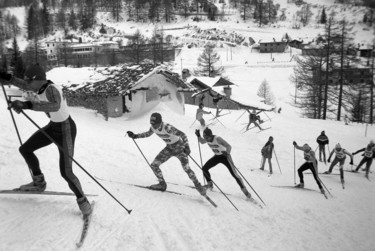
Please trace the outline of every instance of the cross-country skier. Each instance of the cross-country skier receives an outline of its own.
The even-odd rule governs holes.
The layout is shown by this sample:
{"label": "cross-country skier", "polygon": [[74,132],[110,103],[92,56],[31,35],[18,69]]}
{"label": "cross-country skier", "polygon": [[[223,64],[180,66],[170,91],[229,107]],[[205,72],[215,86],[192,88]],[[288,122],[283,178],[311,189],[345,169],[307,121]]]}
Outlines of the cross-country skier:
{"label": "cross-country skier", "polygon": [[156,190],[165,191],[167,187],[167,185],[163,177],[162,171],[160,170],[159,166],[168,160],[172,156],[178,158],[181,163],[183,169],[188,175],[194,184],[196,188],[201,195],[206,195],[206,190],[200,183],[196,177],[195,173],[190,169],[188,158],[190,151],[188,140],[185,134],[173,126],[167,123],[163,123],[161,114],[157,113],[153,113],[150,118],[151,128],[146,132],[135,134],[131,131],[128,131],[127,133],[129,137],[134,139],[141,138],[145,138],[150,136],[155,133],[158,136],[167,144],[165,148],[158,154],[154,160],[150,165],[155,175],[158,179],[159,183],[150,186],[150,189]]}
{"label": "cross-country skier", "polygon": [[264,170],[264,166],[267,158],[268,161],[270,174],[274,173],[273,172],[272,169],[272,165],[271,161],[274,147],[273,141],[273,137],[271,136],[270,135],[269,139],[264,146],[261,151],[262,157],[262,161],[260,170]]}
{"label": "cross-country skier", "polygon": [[196,112],[196,121],[197,119],[200,123],[202,127],[205,127],[205,120],[203,118],[203,114],[211,114],[211,112],[204,111],[203,108],[204,107],[203,103],[200,103],[198,108]]}
{"label": "cross-country skier", "polygon": [[37,94],[32,99],[25,101],[16,100],[11,102],[9,106],[19,113],[25,109],[46,113],[50,120],[46,126],[37,131],[25,142],[20,146],[19,150],[32,173],[33,182],[23,185],[18,188],[23,191],[45,191],[46,187],[46,183],[45,178],[40,168],[38,158],[33,152],[49,145],[53,142],[44,135],[49,135],[62,149],[58,148],[60,157],[59,163],[61,176],[65,179],[69,186],[76,196],[78,205],[83,215],[90,215],[92,208],[83,191],[79,180],[72,171],[72,160],[76,135],[76,125],[69,113],[67,103],[60,86],[55,84],[51,81],[46,79],[46,74],[42,67],[37,64],[28,67],[25,73],[25,79],[23,80],[6,73],[0,73],[0,77],[2,84],[8,83],[26,91],[31,91]]}
{"label": "cross-country skier", "polygon": [[324,129],[319,136],[318,136],[316,141],[317,141],[319,148],[319,161],[322,162],[322,154],[323,156],[323,160],[325,164],[326,162],[326,158],[325,145],[327,145],[329,144],[329,140],[325,133]]}
{"label": "cross-country skier", "polygon": [[330,166],[328,171],[324,172],[325,174],[329,174],[331,173],[334,166],[338,163],[339,163],[339,167],[340,173],[341,182],[344,186],[344,175],[343,166],[345,162],[346,156],[346,155],[350,156],[351,160],[349,164],[353,165],[353,158],[352,154],[347,151],[348,150],[343,149],[339,143],[335,145],[335,147],[331,152],[328,159],[328,163],[330,163],[331,156],[335,153],[335,157],[333,161]]}
{"label": "cross-country skier", "polygon": [[255,110],[254,109],[251,113],[248,109],[247,111],[249,114],[249,120],[248,124],[246,128],[246,130],[249,130],[249,128],[252,123],[256,126],[261,130],[263,130],[257,122],[258,120],[259,122],[260,118],[258,115],[261,111],[260,110],[257,114]]}
{"label": "cross-country skier", "polygon": [[198,141],[202,144],[207,143],[214,153],[214,156],[205,163],[202,168],[204,176],[207,181],[206,188],[213,189],[213,184],[209,170],[213,167],[220,163],[226,166],[232,176],[236,181],[247,198],[251,199],[251,195],[246,188],[241,178],[238,174],[230,154],[232,149],[231,145],[222,138],[213,134],[211,129],[207,128],[203,131],[203,138],[202,138],[198,129],[195,132],[198,138]]}
{"label": "cross-country skier", "polygon": [[373,140],[371,140],[367,146],[351,154],[354,155],[358,153],[364,151],[363,158],[360,162],[355,170],[352,171],[354,172],[358,172],[359,169],[362,165],[366,163],[366,172],[365,177],[368,178],[369,176],[370,167],[374,157],[375,159],[375,144]]}
{"label": "cross-country skier", "polygon": [[304,181],[303,172],[310,169],[318,186],[322,194],[326,193],[325,192],[321,184],[320,180],[318,176],[317,163],[317,161],[315,157],[315,153],[308,144],[304,144],[301,148],[294,140],[293,144],[295,148],[304,152],[304,159],[307,161],[303,164],[302,164],[298,170],[298,174],[300,179],[300,184],[296,185],[296,187],[303,188],[304,188]]}

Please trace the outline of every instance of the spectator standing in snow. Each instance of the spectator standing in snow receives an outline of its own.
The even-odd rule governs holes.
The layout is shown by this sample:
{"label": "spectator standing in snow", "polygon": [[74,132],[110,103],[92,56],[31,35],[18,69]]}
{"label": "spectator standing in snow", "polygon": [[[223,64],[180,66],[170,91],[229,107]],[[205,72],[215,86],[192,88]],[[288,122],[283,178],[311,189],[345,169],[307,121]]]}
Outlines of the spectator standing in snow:
{"label": "spectator standing in snow", "polygon": [[371,140],[369,144],[366,147],[359,150],[351,154],[354,155],[360,152],[364,152],[363,156],[364,156],[362,160],[360,162],[355,170],[352,171],[354,172],[358,172],[358,171],[362,165],[366,163],[366,172],[365,177],[368,178],[369,176],[370,167],[374,157],[375,159],[375,144],[373,140]]}
{"label": "spectator standing in snow", "polygon": [[195,173],[191,170],[189,165],[188,158],[190,153],[190,149],[187,137],[184,133],[173,126],[167,123],[163,123],[161,114],[157,113],[153,113],[150,118],[150,122],[151,126],[149,130],[145,132],[139,134],[135,134],[131,131],[127,132],[128,136],[133,139],[141,138],[145,138],[150,136],[155,133],[158,136],[167,144],[165,148],[158,154],[150,166],[153,171],[159,182],[158,184],[151,185],[149,189],[155,190],[166,191],[167,185],[163,177],[162,171],[160,170],[159,166],[165,162],[173,156],[179,159],[181,163],[183,169],[187,174],[194,184],[196,188],[201,195],[206,195],[206,190],[200,183],[196,177]]}
{"label": "spectator standing in snow", "polygon": [[347,115],[345,115],[344,119],[345,125],[348,125],[349,123],[349,119]]}
{"label": "spectator standing in snow", "polygon": [[264,146],[261,151],[262,157],[262,161],[260,170],[264,170],[264,166],[267,159],[268,161],[270,174],[274,173],[273,172],[272,169],[272,165],[271,161],[274,147],[273,141],[273,137],[271,136],[270,135],[269,139]]}
{"label": "spectator standing in snow", "polygon": [[300,180],[300,184],[296,185],[296,187],[303,188],[304,188],[304,181],[303,172],[307,170],[311,171],[318,186],[322,194],[326,193],[325,192],[322,186],[319,178],[318,175],[317,161],[315,157],[315,153],[308,144],[304,144],[301,148],[294,140],[293,144],[295,148],[304,152],[304,159],[307,161],[298,168],[298,173]]}
{"label": "spectator standing in snow", "polygon": [[206,188],[213,189],[213,184],[209,170],[213,167],[220,163],[226,166],[232,176],[236,181],[247,198],[251,199],[251,195],[246,188],[240,176],[239,176],[230,154],[232,149],[231,145],[222,138],[213,134],[211,129],[207,128],[203,131],[203,138],[202,138],[198,129],[194,132],[197,136],[200,143],[203,144],[207,143],[214,153],[214,156],[209,159],[202,167],[203,173],[207,181]]}
{"label": "spectator standing in snow", "polygon": [[46,73],[38,63],[27,68],[25,72],[25,79],[23,80],[6,73],[0,73],[0,79],[2,84],[8,83],[26,91],[31,91],[36,94],[32,99],[25,101],[16,100],[11,102],[10,107],[18,113],[25,109],[46,113],[50,120],[48,124],[34,133],[29,139],[20,146],[19,150],[31,171],[33,182],[20,186],[19,190],[26,191],[34,191],[43,192],[46,188],[46,183],[45,178],[40,168],[39,160],[34,152],[53,143],[50,139],[45,136],[45,133],[58,144],[60,160],[59,161],[60,173],[76,196],[78,205],[84,216],[91,214],[92,208],[83,191],[79,180],[73,172],[72,165],[72,159],[74,152],[74,146],[76,135],[76,124],[70,116],[66,100],[63,95],[61,87],[46,79]]}
{"label": "spectator standing in snow", "polygon": [[343,167],[345,162],[346,156],[346,155],[350,156],[351,160],[350,163],[352,166],[353,162],[353,158],[352,154],[347,151],[348,150],[343,149],[339,143],[335,145],[335,147],[331,152],[328,159],[328,163],[330,163],[331,156],[335,153],[335,157],[333,161],[330,166],[328,171],[324,172],[326,174],[330,174],[332,171],[334,166],[338,163],[339,163],[339,167],[340,173],[341,182],[344,186],[344,174]]}
{"label": "spectator standing in snow", "polygon": [[261,112],[260,110],[257,114],[255,110],[254,109],[251,113],[248,109],[247,111],[249,114],[249,122],[246,128],[246,130],[249,130],[249,128],[252,123],[256,126],[261,130],[263,130],[257,122],[261,118],[257,115]]}
{"label": "spectator standing in snow", "polygon": [[319,136],[318,136],[316,141],[317,141],[319,148],[319,161],[322,162],[322,156],[323,154],[323,159],[324,163],[326,163],[326,159],[325,146],[329,144],[329,140],[325,133],[324,129]]}
{"label": "spectator standing in snow", "polygon": [[198,108],[196,112],[196,121],[197,119],[200,123],[202,127],[205,127],[205,120],[203,118],[203,114],[210,114],[210,112],[204,111],[203,108],[204,107],[203,103],[200,103]]}

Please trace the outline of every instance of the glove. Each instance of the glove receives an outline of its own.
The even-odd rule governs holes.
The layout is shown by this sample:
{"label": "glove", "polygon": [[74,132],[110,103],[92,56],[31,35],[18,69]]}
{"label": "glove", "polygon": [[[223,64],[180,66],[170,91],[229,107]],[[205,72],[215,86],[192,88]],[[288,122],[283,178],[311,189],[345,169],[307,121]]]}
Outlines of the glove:
{"label": "glove", "polygon": [[128,136],[133,139],[136,139],[137,138],[137,134],[136,136],[132,131],[127,131]]}
{"label": "glove", "polygon": [[186,155],[189,155],[191,152],[190,147],[187,145],[186,145],[183,151]]}
{"label": "glove", "polygon": [[20,112],[24,109],[31,109],[32,107],[32,103],[29,101],[24,102],[19,100],[14,100],[16,101],[12,101],[9,105],[9,107],[14,109],[17,113],[22,113]]}
{"label": "glove", "polygon": [[330,163],[330,158],[326,161],[329,163]]}
{"label": "glove", "polygon": [[352,159],[349,164],[352,165],[354,164]]}
{"label": "glove", "polygon": [[11,74],[4,72],[0,72],[0,79],[6,80],[7,81],[11,81],[13,77],[12,74]]}
{"label": "glove", "polygon": [[200,132],[200,131],[198,128],[196,131],[195,129],[195,134],[197,137],[201,137]]}
{"label": "glove", "polygon": [[229,157],[229,153],[225,151],[223,151],[222,154],[223,155],[227,157],[228,155]]}
{"label": "glove", "polygon": [[298,144],[294,141],[293,140],[293,145],[296,146]]}

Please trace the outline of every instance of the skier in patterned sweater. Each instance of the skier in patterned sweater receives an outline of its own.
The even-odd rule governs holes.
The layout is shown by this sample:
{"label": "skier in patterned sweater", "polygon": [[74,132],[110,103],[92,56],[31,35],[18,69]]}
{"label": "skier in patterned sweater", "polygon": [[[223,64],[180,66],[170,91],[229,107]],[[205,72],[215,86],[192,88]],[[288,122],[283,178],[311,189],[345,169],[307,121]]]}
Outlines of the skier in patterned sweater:
{"label": "skier in patterned sweater", "polygon": [[76,134],[76,125],[69,113],[67,103],[62,91],[61,87],[46,79],[46,74],[42,67],[37,64],[26,68],[24,80],[5,73],[0,73],[0,79],[2,84],[4,79],[9,84],[16,86],[25,91],[30,91],[35,95],[27,101],[14,100],[10,103],[10,107],[18,113],[25,109],[46,113],[50,120],[48,124],[34,133],[29,139],[20,146],[19,151],[25,160],[32,174],[33,182],[20,186],[19,190],[28,191],[38,191],[43,192],[46,188],[46,183],[45,178],[40,168],[39,161],[34,152],[53,143],[50,139],[45,136],[46,133],[51,138],[60,146],[59,151],[60,158],[59,163],[60,169],[60,173],[76,196],[78,205],[83,215],[90,215],[92,211],[91,206],[86,197],[83,191],[79,180],[73,172],[72,165],[72,159],[74,152],[74,146]]}
{"label": "skier in patterned sweater", "polygon": [[226,166],[232,176],[236,181],[247,198],[252,199],[251,195],[246,188],[241,178],[238,174],[230,154],[232,149],[231,145],[222,138],[213,134],[210,128],[206,128],[203,132],[203,138],[202,138],[198,129],[194,132],[198,138],[198,141],[202,144],[207,143],[214,153],[214,156],[207,161],[202,167],[203,173],[207,181],[206,187],[212,190],[213,188],[213,184],[209,170],[213,167],[220,163]]}
{"label": "skier in patterned sweater", "polygon": [[338,163],[339,163],[339,167],[340,173],[341,182],[344,186],[344,175],[343,166],[345,162],[346,156],[346,155],[350,156],[351,160],[349,164],[353,165],[353,158],[352,154],[347,151],[348,150],[343,149],[339,143],[335,146],[335,147],[331,152],[328,159],[328,163],[330,163],[331,156],[335,153],[335,157],[333,161],[330,166],[328,171],[324,172],[325,174],[329,174],[331,173],[334,166]]}
{"label": "skier in patterned sweater", "polygon": [[317,163],[317,161],[315,157],[315,153],[308,144],[304,144],[301,148],[294,140],[293,144],[295,148],[304,152],[304,159],[307,161],[303,164],[302,164],[298,170],[298,174],[300,179],[300,184],[296,185],[296,187],[303,188],[304,188],[304,181],[303,172],[310,169],[318,186],[322,194],[326,193],[325,192],[321,184],[320,180],[318,176]]}
{"label": "skier in patterned sweater", "polygon": [[189,165],[188,158],[191,151],[189,145],[188,140],[185,134],[173,126],[167,123],[163,123],[161,114],[157,113],[153,113],[150,118],[151,128],[146,132],[135,134],[131,131],[128,131],[127,133],[129,137],[134,139],[141,138],[145,138],[150,136],[155,133],[158,136],[167,144],[165,148],[159,153],[151,164],[151,168],[159,181],[159,183],[150,186],[150,189],[156,190],[165,191],[167,187],[167,185],[163,177],[162,171],[160,170],[159,166],[168,160],[172,156],[178,158],[181,163],[183,169],[188,175],[194,184],[196,188],[201,195],[206,195],[206,190],[200,183],[196,177],[195,173],[191,170]]}
{"label": "skier in patterned sweater", "polygon": [[325,164],[326,162],[326,158],[325,145],[327,145],[329,144],[329,140],[327,136],[325,135],[325,131],[323,130],[319,136],[318,136],[316,141],[317,141],[319,148],[319,161],[322,162],[322,154],[323,156],[323,160]]}
{"label": "skier in patterned sweater", "polygon": [[364,151],[363,158],[360,162],[355,170],[352,171],[354,172],[358,172],[359,168],[364,164],[366,163],[366,172],[365,177],[368,178],[369,176],[369,172],[371,164],[372,164],[373,158],[375,158],[375,144],[373,140],[371,140],[369,144],[366,147],[359,150],[351,154],[354,155],[358,153]]}

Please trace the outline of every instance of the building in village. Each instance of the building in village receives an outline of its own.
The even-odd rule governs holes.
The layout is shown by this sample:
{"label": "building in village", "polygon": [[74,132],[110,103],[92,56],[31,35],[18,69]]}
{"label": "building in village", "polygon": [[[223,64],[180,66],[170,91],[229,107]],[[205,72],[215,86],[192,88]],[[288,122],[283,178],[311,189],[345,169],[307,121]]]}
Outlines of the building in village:
{"label": "building in village", "polygon": [[271,40],[263,40],[259,41],[259,49],[261,53],[266,53],[285,52],[285,51],[287,47],[287,41],[285,40],[276,41],[275,39]]}

